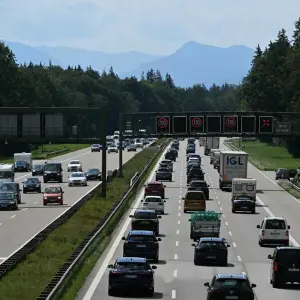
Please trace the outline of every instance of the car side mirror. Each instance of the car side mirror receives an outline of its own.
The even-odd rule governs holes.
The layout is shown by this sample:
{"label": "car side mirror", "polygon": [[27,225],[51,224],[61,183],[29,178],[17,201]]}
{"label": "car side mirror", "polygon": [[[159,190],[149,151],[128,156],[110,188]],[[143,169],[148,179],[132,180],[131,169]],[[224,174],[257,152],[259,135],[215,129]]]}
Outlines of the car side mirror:
{"label": "car side mirror", "polygon": [[144,200],[141,200],[141,202],[144,202]]}
{"label": "car side mirror", "polygon": [[262,227],[259,225],[257,225],[256,228],[260,229]]}
{"label": "car side mirror", "polygon": [[185,200],[185,197],[182,197],[182,200]]}
{"label": "car side mirror", "polygon": [[196,244],[194,243],[190,245],[193,247],[196,247]]}
{"label": "car side mirror", "polygon": [[273,259],[272,255],[269,254],[268,257],[268,259]]}
{"label": "car side mirror", "polygon": [[124,237],[122,237],[122,240],[126,240],[126,238]]}
{"label": "car side mirror", "polygon": [[189,222],[191,222],[191,219],[188,219]]}
{"label": "car side mirror", "polygon": [[113,267],[113,265],[111,264],[107,266],[109,267],[108,268],[112,269]]}
{"label": "car side mirror", "polygon": [[166,202],[166,200],[163,201]]}
{"label": "car side mirror", "polygon": [[129,215],[129,218],[133,218],[133,215]]}
{"label": "car side mirror", "polygon": [[256,284],[251,284],[251,287],[254,288],[256,287]]}
{"label": "car side mirror", "polygon": [[231,245],[227,245],[228,249],[230,246]]}
{"label": "car side mirror", "polygon": [[166,187],[166,185],[163,186]]}
{"label": "car side mirror", "polygon": [[157,269],[157,266],[153,266],[150,268],[154,269]]}
{"label": "car side mirror", "polygon": [[207,282],[203,284],[205,285],[203,286],[209,287],[209,283]]}
{"label": "car side mirror", "polygon": [[157,238],[157,241],[161,241],[161,238]]}
{"label": "car side mirror", "polygon": [[288,227],[289,230],[291,228],[289,224]]}
{"label": "car side mirror", "polygon": [[158,216],[158,219],[161,219],[161,216]]}

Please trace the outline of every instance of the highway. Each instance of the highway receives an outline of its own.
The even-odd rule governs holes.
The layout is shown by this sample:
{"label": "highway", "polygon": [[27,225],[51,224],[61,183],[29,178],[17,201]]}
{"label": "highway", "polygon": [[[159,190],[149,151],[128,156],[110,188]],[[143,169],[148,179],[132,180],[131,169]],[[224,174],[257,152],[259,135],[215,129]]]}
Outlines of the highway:
{"label": "highway", "polygon": [[[67,164],[72,159],[79,159],[83,166],[83,172],[90,168],[99,168],[101,172],[101,160],[102,152],[95,152],[91,153],[90,148],[87,148],[50,159],[56,161],[61,161],[63,164],[63,184],[53,183],[42,184],[42,191],[48,186],[53,184],[57,185],[61,185],[64,191],[64,205],[49,205],[44,207],[42,203],[42,194],[33,193],[21,194],[22,202],[19,206],[19,211],[0,211],[0,239],[1,243],[0,254],[0,262],[4,260],[41,230],[50,223],[71,206],[80,198],[91,191],[100,181],[89,181],[87,187],[68,187],[67,181],[68,179]],[[107,155],[107,170],[113,170],[118,168],[118,154],[111,153]],[[20,183],[22,189],[22,183],[26,178],[31,177],[31,173],[15,173],[15,181]],[[126,149],[123,153],[123,164],[141,150],[134,152],[127,152]],[[36,163],[45,161],[33,161]],[[39,177],[42,183],[42,177]]]}
{"label": "highway", "polygon": [[[221,236],[227,239],[230,244],[228,259],[228,267],[194,266],[192,241],[189,237],[189,214],[183,214],[182,198],[186,193],[186,158],[185,153],[186,141],[180,143],[180,150],[179,157],[174,166],[173,183],[166,182],[166,194],[167,200],[165,208],[166,213],[160,221],[160,229],[162,241],[160,243],[160,260],[155,271],[155,292],[154,299],[206,299],[206,288],[203,284],[211,280],[213,275],[217,272],[225,273],[246,272],[250,278],[251,282],[258,285],[255,289],[256,299],[263,300],[269,299],[276,300],[299,300],[300,291],[296,289],[273,289],[269,281],[270,262],[266,257],[273,252],[273,248],[261,248],[258,244],[258,231],[256,225],[261,223],[264,217],[272,215],[285,216],[291,226],[291,241],[297,245],[296,239],[300,240],[300,227],[297,219],[300,209],[299,203],[277,186],[269,179],[254,167],[249,165],[248,177],[257,178],[259,193],[257,198],[258,204],[256,215],[246,214],[231,214],[230,193],[219,191],[218,174],[209,163],[209,157],[203,155],[203,146],[201,149],[196,141],[197,151],[203,158],[203,167],[207,181],[210,186],[210,199],[207,203],[207,210],[215,210],[223,213],[222,217]],[[113,299],[129,299],[120,297],[108,297],[108,272],[107,265],[113,263],[117,257],[122,256],[122,244],[121,237],[126,235],[129,229],[130,220],[128,216],[132,211],[125,217],[107,250],[100,259],[76,298],[80,300]],[[138,206],[143,194],[142,192],[137,199],[135,205],[132,210]],[[133,295],[130,299],[143,299],[143,297]],[[154,169],[150,177],[154,177]],[[221,144],[220,149],[225,147]]]}

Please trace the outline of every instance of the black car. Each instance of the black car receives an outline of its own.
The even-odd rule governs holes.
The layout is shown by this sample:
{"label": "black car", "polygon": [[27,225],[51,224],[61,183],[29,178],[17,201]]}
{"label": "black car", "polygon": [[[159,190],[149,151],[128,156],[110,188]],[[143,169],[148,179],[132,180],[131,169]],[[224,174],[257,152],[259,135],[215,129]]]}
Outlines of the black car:
{"label": "black car", "polygon": [[43,178],[45,184],[46,183],[49,181],[55,181],[61,183],[63,182],[63,173],[62,164],[59,162],[48,162],[50,163],[46,163],[45,162]]}
{"label": "black car", "polygon": [[274,249],[273,255],[268,255],[268,259],[272,260],[270,279],[270,282],[274,288],[279,288],[284,286],[288,282],[293,283],[300,283],[300,247],[278,247]]}
{"label": "black car", "polygon": [[237,196],[232,199],[232,213],[236,213],[237,211],[241,211],[245,212],[246,211],[251,212],[251,214],[255,214],[256,210],[256,206],[255,201],[252,200],[251,197],[247,196]]}
{"label": "black car", "polygon": [[169,167],[159,167],[157,171],[156,172],[156,179],[154,180],[159,181],[167,180],[171,182],[172,182],[172,172]]}
{"label": "black car", "polygon": [[23,183],[23,193],[25,194],[29,192],[34,192],[41,193],[41,183],[39,179],[37,178],[27,178]]}
{"label": "black car", "polygon": [[21,202],[21,191],[19,183],[15,182],[2,182],[4,183],[0,183],[0,192],[13,192],[17,200],[17,203],[20,204]]}
{"label": "black car", "polygon": [[170,152],[174,153],[174,154],[176,157],[177,159],[178,155],[178,150],[176,148],[170,147],[171,148],[167,151],[171,151]]}
{"label": "black car", "polygon": [[191,147],[189,146],[186,150],[186,154],[192,154],[190,153],[194,154],[196,150],[195,147]]}
{"label": "black car", "polygon": [[227,266],[228,260],[228,252],[227,248],[231,246],[226,243],[226,242],[224,238],[207,237],[203,238],[200,238],[198,244],[192,244],[193,247],[195,247],[194,252],[194,264],[197,265],[202,265],[206,263],[214,263],[221,266]]}
{"label": "black car", "polygon": [[41,175],[45,174],[44,173],[44,165],[42,164],[35,164],[33,167],[32,172],[32,176]]}
{"label": "black car", "polygon": [[172,151],[168,150],[165,155],[165,159],[167,159],[175,162],[177,157],[176,155],[177,154]]}
{"label": "black car", "polygon": [[192,162],[188,163],[186,168],[187,170],[186,174],[187,174],[191,171],[189,170],[196,169],[201,170],[201,164],[198,162]]}
{"label": "black car", "polygon": [[154,293],[154,271],[152,271],[158,267],[154,266],[151,267],[146,258],[134,257],[119,257],[113,265],[109,265],[108,268],[110,268],[109,274],[108,285],[108,295],[113,296],[119,291],[143,291],[148,296],[153,297]]}
{"label": "black car", "polygon": [[177,149],[175,150],[179,150],[179,143],[174,143],[174,141],[171,145],[171,147]]}
{"label": "black car", "polygon": [[283,168],[279,168],[279,169],[275,171],[275,180],[282,179],[288,179],[288,181],[291,177],[291,175],[288,169]]}
{"label": "black car", "polygon": [[10,209],[14,210],[18,210],[18,204],[17,199],[15,193],[11,192],[0,192],[0,209],[7,210],[7,209],[10,210]]}
{"label": "black car", "polygon": [[249,278],[245,273],[231,274],[223,274],[217,273],[213,278],[211,283],[207,282],[203,285],[208,287],[207,294],[207,300],[216,300],[231,299],[250,300],[255,300],[255,295],[253,290],[256,286],[256,284],[250,284]]}
{"label": "black car", "polygon": [[100,170],[95,168],[96,169],[90,169],[85,173],[87,180],[97,180],[101,181],[102,179],[101,172]]}
{"label": "black car", "polygon": [[16,161],[14,165],[14,168],[15,172],[26,172],[30,171],[30,164],[25,161]]}
{"label": "black car", "polygon": [[127,237],[123,237],[122,240],[124,240],[123,251],[123,257],[144,257],[148,259],[152,259],[156,264],[159,259],[159,244],[158,242],[162,240],[156,237],[153,231],[132,230],[128,233]]}
{"label": "black car", "polygon": [[206,199],[209,199],[209,186],[211,186],[207,184],[205,180],[192,180],[189,185],[188,190],[198,190],[203,191],[204,194]]}
{"label": "black car", "polygon": [[158,216],[154,210],[147,210],[137,209],[134,214],[135,215],[131,215],[128,217],[132,218],[131,225],[131,230],[144,230],[153,231],[158,237],[159,233],[159,220],[162,216]]}
{"label": "black car", "polygon": [[205,173],[200,169],[201,170],[197,169],[193,169],[195,170],[190,171],[187,176],[187,183],[188,185],[191,181],[196,180],[204,180],[204,175]]}

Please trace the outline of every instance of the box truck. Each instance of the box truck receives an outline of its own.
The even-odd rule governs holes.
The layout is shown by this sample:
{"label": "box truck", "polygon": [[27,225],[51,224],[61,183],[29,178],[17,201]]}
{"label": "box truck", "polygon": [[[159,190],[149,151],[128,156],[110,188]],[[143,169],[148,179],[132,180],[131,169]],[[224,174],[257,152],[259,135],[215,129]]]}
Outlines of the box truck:
{"label": "box truck", "polygon": [[206,141],[204,152],[205,155],[210,155],[210,153],[211,149],[215,149],[219,148],[219,142],[220,138],[218,137],[208,137],[207,136]]}
{"label": "box truck", "polygon": [[220,151],[220,159],[219,182],[219,186],[221,190],[228,189],[232,189],[232,178],[247,178],[247,173],[248,155],[246,152],[240,151]]}
{"label": "box truck", "polygon": [[32,153],[28,153],[24,152],[22,153],[15,153],[14,156],[14,162],[16,163],[22,161],[22,162],[26,162],[28,166],[28,170],[32,170],[33,161],[32,157]]}

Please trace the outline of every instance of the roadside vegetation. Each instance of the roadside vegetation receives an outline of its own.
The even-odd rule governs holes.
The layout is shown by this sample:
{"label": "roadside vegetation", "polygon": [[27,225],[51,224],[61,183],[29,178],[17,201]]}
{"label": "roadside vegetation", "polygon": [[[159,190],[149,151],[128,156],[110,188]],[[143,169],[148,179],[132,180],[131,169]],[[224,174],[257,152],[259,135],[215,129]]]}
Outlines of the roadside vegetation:
{"label": "roadside vegetation", "polygon": [[[64,224],[51,233],[36,249],[35,251],[27,256],[26,260],[20,263],[0,281],[1,299],[6,300],[16,299],[31,300],[37,298],[59,269],[71,255],[78,245],[114,205],[115,201],[119,199],[127,188],[132,177],[136,172],[140,173],[158,150],[157,146],[161,144],[165,139],[157,140],[152,146],[146,148],[125,164],[123,170],[124,178],[115,178],[108,186],[108,190],[106,199],[101,197],[101,188],[98,189],[90,200]],[[94,249],[86,261],[67,284],[66,293],[64,297],[60,296],[59,299],[73,299],[83,283],[85,278],[91,270],[100,255],[109,241],[109,237],[113,230],[115,225],[120,221],[121,214],[113,220],[108,228],[94,245]]]}
{"label": "roadside vegetation", "polygon": [[[279,186],[280,186],[289,193],[297,199],[300,199],[300,192],[299,192],[293,188],[285,181],[279,181]],[[300,188],[300,184],[299,180],[292,180],[292,183],[296,185],[296,186]]]}

